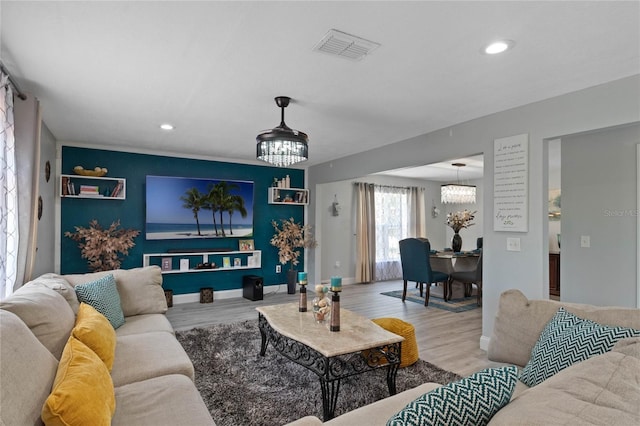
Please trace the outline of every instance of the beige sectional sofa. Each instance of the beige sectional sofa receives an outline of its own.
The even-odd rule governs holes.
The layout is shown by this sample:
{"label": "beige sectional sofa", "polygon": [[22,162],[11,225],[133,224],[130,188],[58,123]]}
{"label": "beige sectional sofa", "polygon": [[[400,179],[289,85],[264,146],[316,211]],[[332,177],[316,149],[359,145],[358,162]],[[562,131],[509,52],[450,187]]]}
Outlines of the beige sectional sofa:
{"label": "beige sectional sofa", "polygon": [[175,338],[172,327],[165,315],[167,308],[163,290],[160,268],[154,266],[142,268],[78,275],[46,274],[26,284],[0,304],[0,425],[42,425],[41,414],[44,402],[50,394],[61,356],[74,326],[79,304],[73,287],[113,273],[126,323],[115,330],[116,336],[115,356],[111,373],[115,398],[115,412],[110,422],[114,425],[215,425],[193,382],[194,374],[193,365],[184,350]]}
{"label": "beige sectional sofa", "polygon": [[[619,341],[612,350],[567,367],[541,383],[530,388],[519,381],[510,402],[493,417],[489,425],[640,425],[640,338],[633,337]],[[524,367],[530,359],[532,350],[545,326],[561,306],[576,316],[610,326],[621,326],[640,330],[640,310],[614,307],[599,307],[587,305],[563,303],[547,300],[528,300],[519,290],[510,290],[502,293],[487,358],[496,362],[496,366],[508,364]],[[289,424],[298,426],[307,425],[385,425],[388,419],[416,398],[440,386],[434,383],[427,383],[344,414],[324,423],[316,417],[308,416]]]}

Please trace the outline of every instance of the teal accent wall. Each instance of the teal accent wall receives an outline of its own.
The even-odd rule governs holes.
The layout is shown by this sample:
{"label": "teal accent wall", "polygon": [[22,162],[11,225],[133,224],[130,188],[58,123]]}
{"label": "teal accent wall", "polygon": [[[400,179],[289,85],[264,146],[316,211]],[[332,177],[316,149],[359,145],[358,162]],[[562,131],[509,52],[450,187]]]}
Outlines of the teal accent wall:
{"label": "teal accent wall", "polygon": [[[289,174],[291,187],[305,188],[304,170],[202,160],[63,146],[61,174],[73,174],[73,167],[80,165],[89,170],[97,166],[109,169],[107,177],[121,177],[126,179],[126,200],[61,198],[61,274],[89,273],[86,260],[82,258],[77,243],[64,235],[66,231],[73,232],[75,226],[87,227],[90,220],[95,219],[104,227],[108,227],[113,221],[119,220],[123,228],[139,229],[142,233],[134,240],[135,244],[120,266],[125,269],[141,267],[144,253],[163,253],[171,249],[213,249],[227,248],[238,251],[238,237],[203,239],[145,240],[145,180],[147,175],[254,181],[254,249],[262,251],[262,269],[172,274],[163,274],[163,287],[172,289],[175,294],[196,293],[202,287],[212,287],[217,291],[242,288],[242,275],[258,275],[263,277],[265,285],[273,285],[286,282],[285,267],[280,275],[275,273],[275,267],[278,263],[277,249],[269,244],[274,231],[270,221],[292,218],[301,224],[304,220],[304,207],[296,205],[278,205],[268,204],[268,188],[275,178],[282,178]],[[304,253],[297,269],[304,270]],[[174,262],[174,270],[179,268]]]}

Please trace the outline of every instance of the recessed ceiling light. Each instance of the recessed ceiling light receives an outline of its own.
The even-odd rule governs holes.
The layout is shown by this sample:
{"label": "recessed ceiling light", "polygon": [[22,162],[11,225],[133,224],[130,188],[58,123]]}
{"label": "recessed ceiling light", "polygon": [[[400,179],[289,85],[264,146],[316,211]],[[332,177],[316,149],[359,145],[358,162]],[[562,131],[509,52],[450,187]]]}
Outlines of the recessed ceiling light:
{"label": "recessed ceiling light", "polygon": [[501,53],[507,50],[512,48],[516,43],[511,40],[498,40],[500,41],[493,42],[485,47],[484,46],[483,52],[490,55],[497,54]]}
{"label": "recessed ceiling light", "polygon": [[168,131],[173,130],[176,128],[171,124],[167,123],[164,123],[159,126],[162,130]]}

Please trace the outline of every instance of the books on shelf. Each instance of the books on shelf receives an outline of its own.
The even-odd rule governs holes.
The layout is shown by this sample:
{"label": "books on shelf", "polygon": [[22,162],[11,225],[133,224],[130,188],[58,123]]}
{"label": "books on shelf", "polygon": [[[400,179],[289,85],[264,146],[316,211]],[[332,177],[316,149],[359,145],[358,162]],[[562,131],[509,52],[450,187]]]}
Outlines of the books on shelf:
{"label": "books on shelf", "polygon": [[80,190],[79,195],[86,197],[103,197],[103,195],[99,193],[99,187],[94,185],[80,185]]}
{"label": "books on shelf", "polygon": [[123,187],[123,181],[118,181],[111,194],[111,198],[112,197],[116,198],[119,197],[122,191]]}

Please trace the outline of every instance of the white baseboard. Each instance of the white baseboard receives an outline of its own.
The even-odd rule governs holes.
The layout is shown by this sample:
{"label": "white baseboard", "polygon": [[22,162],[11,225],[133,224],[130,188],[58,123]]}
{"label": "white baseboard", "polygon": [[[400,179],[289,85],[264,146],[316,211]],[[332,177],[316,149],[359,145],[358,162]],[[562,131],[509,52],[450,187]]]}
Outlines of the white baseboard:
{"label": "white baseboard", "polygon": [[484,351],[488,351],[488,349],[490,341],[490,337],[482,335],[479,342],[480,349]]}

